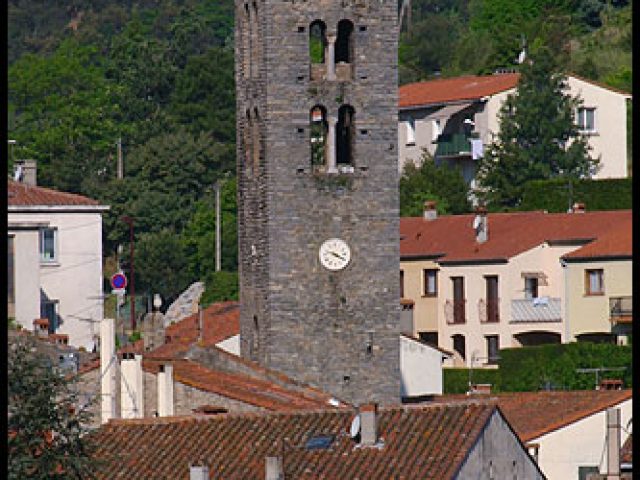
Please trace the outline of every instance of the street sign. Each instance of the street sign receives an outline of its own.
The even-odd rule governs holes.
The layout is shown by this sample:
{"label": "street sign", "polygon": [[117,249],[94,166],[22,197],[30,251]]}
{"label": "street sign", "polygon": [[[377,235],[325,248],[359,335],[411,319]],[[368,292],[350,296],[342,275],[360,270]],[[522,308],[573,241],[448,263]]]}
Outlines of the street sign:
{"label": "street sign", "polygon": [[125,275],[121,272],[119,272],[114,274],[111,278],[111,285],[114,290],[123,290],[127,285],[127,279]]}

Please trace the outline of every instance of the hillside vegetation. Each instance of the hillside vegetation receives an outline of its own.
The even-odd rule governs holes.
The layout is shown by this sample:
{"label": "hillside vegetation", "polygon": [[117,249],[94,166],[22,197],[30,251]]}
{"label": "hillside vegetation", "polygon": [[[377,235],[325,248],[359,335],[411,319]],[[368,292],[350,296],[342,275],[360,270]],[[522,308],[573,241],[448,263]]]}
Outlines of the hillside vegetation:
{"label": "hillside vegetation", "polygon": [[[207,298],[234,297],[233,278],[226,273],[214,274],[214,247],[213,184],[224,178],[222,218],[223,271],[237,271],[235,193],[235,108],[233,42],[234,7],[231,0],[10,0],[8,6],[8,108],[9,138],[17,140],[11,158],[32,158],[38,161],[40,185],[85,194],[112,206],[105,216],[105,256],[113,256],[119,243],[128,243],[128,226],[119,219],[123,215],[134,216],[136,240],[140,242],[140,254],[136,253],[136,265],[153,264],[161,257],[164,271],[184,272],[162,286],[164,297],[173,297],[194,280],[206,280],[209,285],[232,285]],[[552,46],[568,70],[622,89],[631,90],[631,1],[619,0],[413,0],[411,26],[400,34],[400,83],[437,76],[486,73],[496,69],[517,67],[515,60],[523,46],[541,42]],[[135,281],[140,291],[156,292],[160,281],[156,269],[141,270]],[[124,179],[117,179],[117,146],[120,139],[124,160]]]}

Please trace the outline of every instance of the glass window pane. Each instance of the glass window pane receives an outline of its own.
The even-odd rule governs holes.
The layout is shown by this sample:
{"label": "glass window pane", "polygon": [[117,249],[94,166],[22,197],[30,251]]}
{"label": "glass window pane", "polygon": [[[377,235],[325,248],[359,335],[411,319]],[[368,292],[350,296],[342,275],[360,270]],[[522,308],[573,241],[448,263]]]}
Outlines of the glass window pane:
{"label": "glass window pane", "polygon": [[595,126],[594,121],[594,109],[585,109],[585,130],[589,131],[593,131]]}
{"label": "glass window pane", "polygon": [[55,250],[55,229],[45,229],[41,231],[40,242],[40,247],[41,259],[45,261],[51,261],[56,259]]}

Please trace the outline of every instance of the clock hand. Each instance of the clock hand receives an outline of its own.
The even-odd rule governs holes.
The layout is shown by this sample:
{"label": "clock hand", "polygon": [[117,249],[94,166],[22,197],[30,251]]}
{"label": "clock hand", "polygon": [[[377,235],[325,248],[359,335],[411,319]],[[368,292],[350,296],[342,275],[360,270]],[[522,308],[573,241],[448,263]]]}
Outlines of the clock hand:
{"label": "clock hand", "polygon": [[333,251],[330,251],[329,253],[334,256],[342,260],[344,260],[346,259],[342,256]]}

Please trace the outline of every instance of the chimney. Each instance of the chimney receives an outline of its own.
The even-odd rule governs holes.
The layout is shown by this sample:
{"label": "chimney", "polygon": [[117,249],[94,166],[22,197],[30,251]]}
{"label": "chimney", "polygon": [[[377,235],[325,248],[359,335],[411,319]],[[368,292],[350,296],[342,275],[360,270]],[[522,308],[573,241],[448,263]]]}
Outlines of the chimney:
{"label": "chimney", "polygon": [[104,318],[100,324],[100,360],[101,382],[101,422],[106,423],[112,418],[116,418],[115,383],[115,368],[111,365],[111,361],[115,353],[115,324],[114,319],[108,318]]}
{"label": "chimney", "polygon": [[49,320],[45,318],[40,318],[33,321],[34,330],[34,334],[38,337],[47,338],[49,334]]}
{"label": "chimney", "polygon": [[586,211],[586,207],[585,203],[579,202],[577,202],[573,204],[572,211],[574,213],[585,213]]}
{"label": "chimney", "polygon": [[158,400],[157,398],[158,408],[158,413],[159,417],[174,416],[174,394],[173,371],[173,365],[170,363],[165,363],[160,366],[160,370],[157,376]]}
{"label": "chimney", "polygon": [[143,418],[144,414],[144,400],[142,362],[142,355],[130,353],[124,353],[121,363],[121,414],[123,419],[132,418]]}
{"label": "chimney", "polygon": [[434,201],[426,201],[424,204],[424,212],[423,210],[424,219],[429,221],[434,220],[437,218],[436,202]]}
{"label": "chimney", "polygon": [[606,412],[607,432],[607,480],[620,480],[620,460],[621,438],[621,427],[620,408],[608,408]]}
{"label": "chimney", "polygon": [[487,211],[485,207],[481,206],[476,208],[476,215],[473,222],[473,227],[475,232],[476,238],[476,243],[485,243],[488,239],[488,222]]}
{"label": "chimney", "polygon": [[35,160],[31,159],[24,160],[17,160],[15,163],[16,168],[20,168],[22,172],[21,177],[19,181],[24,184],[32,186],[37,186],[37,164]]}
{"label": "chimney", "polygon": [[360,408],[360,420],[361,444],[367,446],[372,446],[377,444],[378,440],[378,434],[377,430],[378,424],[377,418],[378,414],[378,403],[364,404]]}
{"label": "chimney", "polygon": [[190,475],[189,480],[209,480],[209,468],[201,461],[202,465],[190,465],[189,470],[190,468]]}
{"label": "chimney", "polygon": [[265,480],[284,480],[284,475],[282,457],[271,457],[267,456],[265,459]]}

